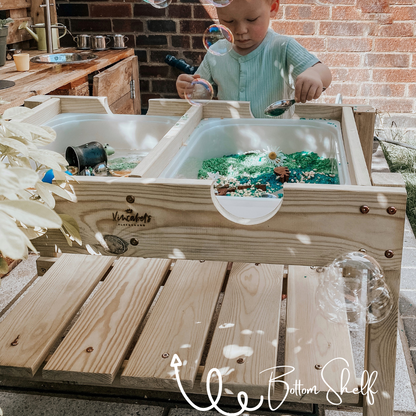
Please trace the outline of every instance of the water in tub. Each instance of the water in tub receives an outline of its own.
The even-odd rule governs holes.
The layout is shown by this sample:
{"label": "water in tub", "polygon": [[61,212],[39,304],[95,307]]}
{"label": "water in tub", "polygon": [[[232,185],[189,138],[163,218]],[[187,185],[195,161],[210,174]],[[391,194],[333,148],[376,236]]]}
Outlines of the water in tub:
{"label": "water in tub", "polygon": [[133,115],[65,113],[57,115],[45,124],[53,128],[57,133],[57,139],[46,148],[65,154],[67,146],[78,146],[95,140],[103,145],[107,144],[114,149],[114,154],[108,155],[109,169],[116,175],[122,176],[129,173],[158,143],[162,138],[179,119],[179,117]]}
{"label": "water in tub", "polygon": [[265,215],[276,209],[280,205],[283,195],[283,182],[298,183],[347,184],[349,180],[342,140],[341,129],[338,122],[327,120],[281,120],[259,119],[211,119],[202,121],[189,138],[186,144],[166,168],[161,177],[213,179],[218,201],[229,212],[241,218],[257,218]]}

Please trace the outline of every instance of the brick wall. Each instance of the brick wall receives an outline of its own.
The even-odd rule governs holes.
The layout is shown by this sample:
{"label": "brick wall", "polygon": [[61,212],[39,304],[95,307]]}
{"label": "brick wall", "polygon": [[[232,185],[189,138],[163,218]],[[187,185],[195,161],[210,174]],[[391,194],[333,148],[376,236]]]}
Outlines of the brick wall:
{"label": "brick wall", "polygon": [[[292,36],[331,68],[334,81],[321,100],[334,103],[336,94],[341,92],[345,103],[370,104],[382,111],[393,113],[416,113],[416,0],[281,0],[279,14],[272,24],[273,29],[280,33]],[[157,9],[141,1],[127,0],[57,0],[59,20],[68,26],[73,33],[125,33],[129,38],[128,46],[134,47],[140,62],[140,80],[143,107],[147,107],[147,99],[161,97],[172,98],[176,97],[175,81],[180,72],[164,63],[166,54],[172,54],[198,66],[205,53],[202,43],[202,33],[216,18],[216,8],[208,5],[202,5],[199,0],[174,0],[167,9]],[[64,45],[74,44],[66,37]]]}

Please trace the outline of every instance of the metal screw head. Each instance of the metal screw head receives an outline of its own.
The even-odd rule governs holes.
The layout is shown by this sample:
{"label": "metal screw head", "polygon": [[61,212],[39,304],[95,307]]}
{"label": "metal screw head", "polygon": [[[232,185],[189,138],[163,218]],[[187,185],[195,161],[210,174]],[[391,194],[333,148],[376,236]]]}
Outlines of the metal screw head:
{"label": "metal screw head", "polygon": [[90,353],[94,350],[93,347],[88,347],[86,350],[87,353]]}
{"label": "metal screw head", "polygon": [[316,364],[315,367],[315,369],[320,370],[322,370],[322,366],[320,364]]}
{"label": "metal screw head", "polygon": [[126,201],[129,203],[134,203],[135,201],[135,197],[131,195],[129,195],[126,197]]}
{"label": "metal screw head", "polygon": [[130,244],[134,246],[136,246],[140,243],[139,242],[136,238],[132,238],[130,241]]}
{"label": "metal screw head", "polygon": [[245,362],[244,358],[240,358],[238,359],[237,360],[238,365],[239,364],[243,364]]}
{"label": "metal screw head", "polygon": [[366,253],[366,249],[362,248],[361,248],[357,251],[364,253]]}
{"label": "metal screw head", "polygon": [[170,356],[169,353],[163,353],[162,356],[162,358],[166,359],[167,358]]}
{"label": "metal screw head", "polygon": [[261,264],[259,263],[255,263],[255,266],[259,266]]}
{"label": "metal screw head", "polygon": [[206,261],[204,260],[200,260],[200,263],[204,263]]}
{"label": "metal screw head", "polygon": [[316,267],[317,266],[310,266],[310,269],[314,270]]}
{"label": "metal screw head", "polygon": [[360,207],[360,212],[364,214],[367,214],[370,210],[370,208],[368,206],[364,205]]}
{"label": "metal screw head", "polygon": [[391,206],[387,208],[387,212],[389,215],[393,215],[396,214],[397,210],[394,206]]}
{"label": "metal screw head", "polygon": [[324,267],[317,267],[316,270],[318,273],[322,273],[325,269]]}
{"label": "metal screw head", "polygon": [[392,258],[394,256],[394,252],[391,250],[386,250],[385,253],[385,257],[388,258]]}

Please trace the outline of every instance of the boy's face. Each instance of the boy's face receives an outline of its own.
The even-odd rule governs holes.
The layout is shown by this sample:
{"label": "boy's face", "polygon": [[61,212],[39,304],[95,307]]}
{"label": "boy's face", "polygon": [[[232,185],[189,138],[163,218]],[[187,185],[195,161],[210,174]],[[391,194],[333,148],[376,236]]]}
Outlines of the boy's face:
{"label": "boy's face", "polygon": [[265,37],[270,23],[270,18],[276,14],[279,6],[279,0],[234,0],[231,4],[225,7],[217,9],[218,16],[220,23],[229,28],[232,32],[234,36],[234,50],[241,55],[246,55],[258,47]]}

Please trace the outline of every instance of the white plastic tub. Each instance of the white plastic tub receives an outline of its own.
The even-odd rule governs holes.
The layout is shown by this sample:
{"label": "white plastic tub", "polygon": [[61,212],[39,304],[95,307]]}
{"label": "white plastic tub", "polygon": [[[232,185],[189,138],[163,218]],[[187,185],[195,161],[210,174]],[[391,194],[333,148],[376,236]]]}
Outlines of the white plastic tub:
{"label": "white plastic tub", "polygon": [[[347,163],[342,138],[340,122],[329,120],[234,119],[206,119],[199,124],[187,141],[160,176],[164,178],[181,178],[196,179],[203,161],[207,159],[254,150],[261,150],[278,146],[280,151],[288,154],[301,151],[314,152],[323,157],[336,159],[338,163],[338,171],[340,184],[350,184]],[[221,205],[229,212],[241,218],[257,218],[268,214],[280,204],[282,200],[265,198],[246,198],[225,196],[217,198]]]}
{"label": "white plastic tub", "polygon": [[161,139],[179,119],[179,117],[132,115],[100,114],[88,114],[67,113],[63,114],[59,114],[44,124],[51,127],[57,132],[57,139],[45,148],[64,154],[67,147],[81,145],[93,141],[97,141],[103,144],[107,143],[116,150],[116,156],[124,155],[132,150],[145,154],[151,151]]}

